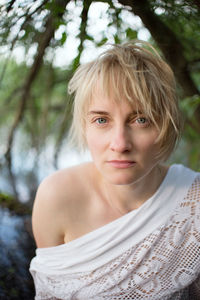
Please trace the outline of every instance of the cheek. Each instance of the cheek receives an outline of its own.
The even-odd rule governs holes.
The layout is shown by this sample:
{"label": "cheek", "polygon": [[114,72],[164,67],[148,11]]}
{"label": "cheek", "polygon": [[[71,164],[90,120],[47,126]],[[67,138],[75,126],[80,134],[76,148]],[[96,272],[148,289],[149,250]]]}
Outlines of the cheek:
{"label": "cheek", "polygon": [[87,146],[92,155],[93,156],[99,152],[100,152],[103,147],[103,141],[102,137],[99,136],[96,131],[90,129],[86,129],[85,139],[86,139]]}
{"label": "cheek", "polygon": [[156,141],[158,134],[155,132],[148,132],[150,133],[141,134],[136,138],[134,139],[135,141],[134,145],[137,150],[138,148],[138,151],[149,152],[153,152],[158,150],[158,143],[157,145]]}

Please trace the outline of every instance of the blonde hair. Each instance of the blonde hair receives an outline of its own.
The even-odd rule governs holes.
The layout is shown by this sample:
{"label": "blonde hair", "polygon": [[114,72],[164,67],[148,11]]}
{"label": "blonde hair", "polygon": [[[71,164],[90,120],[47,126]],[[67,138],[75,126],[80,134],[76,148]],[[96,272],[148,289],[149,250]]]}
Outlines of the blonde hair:
{"label": "blonde hair", "polygon": [[80,149],[86,148],[86,144],[84,132],[85,126],[85,117],[93,96],[98,85],[105,95],[113,98],[117,101],[127,101],[135,106],[144,113],[159,130],[159,135],[157,141],[160,146],[159,156],[165,160],[172,152],[180,136],[181,128],[181,121],[176,90],[174,75],[168,64],[164,61],[153,47],[149,43],[137,40],[129,43],[112,45],[112,47],[104,52],[96,59],[91,62],[79,66],[69,83],[68,88],[70,94],[74,94],[73,117],[70,133],[71,142],[76,145]]}

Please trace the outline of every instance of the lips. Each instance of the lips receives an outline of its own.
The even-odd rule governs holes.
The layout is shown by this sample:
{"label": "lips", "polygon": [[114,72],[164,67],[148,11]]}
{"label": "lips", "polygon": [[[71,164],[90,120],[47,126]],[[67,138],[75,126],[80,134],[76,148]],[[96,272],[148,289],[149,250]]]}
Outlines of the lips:
{"label": "lips", "polygon": [[127,168],[129,168],[133,166],[133,164],[134,166],[136,162],[135,161],[127,160],[112,160],[108,161],[108,164],[113,167],[116,168],[122,169]]}

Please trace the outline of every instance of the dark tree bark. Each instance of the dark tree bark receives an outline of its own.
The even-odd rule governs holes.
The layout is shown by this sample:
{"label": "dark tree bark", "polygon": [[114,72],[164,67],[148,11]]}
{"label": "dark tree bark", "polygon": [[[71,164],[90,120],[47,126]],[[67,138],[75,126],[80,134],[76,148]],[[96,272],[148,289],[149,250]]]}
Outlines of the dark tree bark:
{"label": "dark tree bark", "polygon": [[11,0],[8,4],[7,8],[7,12],[8,12],[12,9],[13,5],[15,2],[15,0]]}

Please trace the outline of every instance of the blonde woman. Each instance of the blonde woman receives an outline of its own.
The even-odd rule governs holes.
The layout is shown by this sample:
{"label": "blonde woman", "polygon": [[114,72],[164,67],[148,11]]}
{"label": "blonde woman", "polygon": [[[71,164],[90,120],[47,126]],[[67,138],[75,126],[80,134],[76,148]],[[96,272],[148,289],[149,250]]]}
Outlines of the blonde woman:
{"label": "blonde woman", "polygon": [[170,68],[149,44],[138,41],[120,45],[114,45],[102,54],[97,59],[78,68],[69,84],[69,92],[74,94],[74,112],[70,138],[81,148],[88,148],[94,161],[56,172],[43,181],[38,190],[33,210],[33,231],[37,246],[36,254],[31,263],[30,270],[35,282],[36,294],[35,299],[78,299],[82,300],[147,299],[163,300],[176,299],[200,299],[200,205],[200,174],[180,165],[167,166],[163,164],[172,152],[180,136],[181,124],[175,88],[174,76]]}

